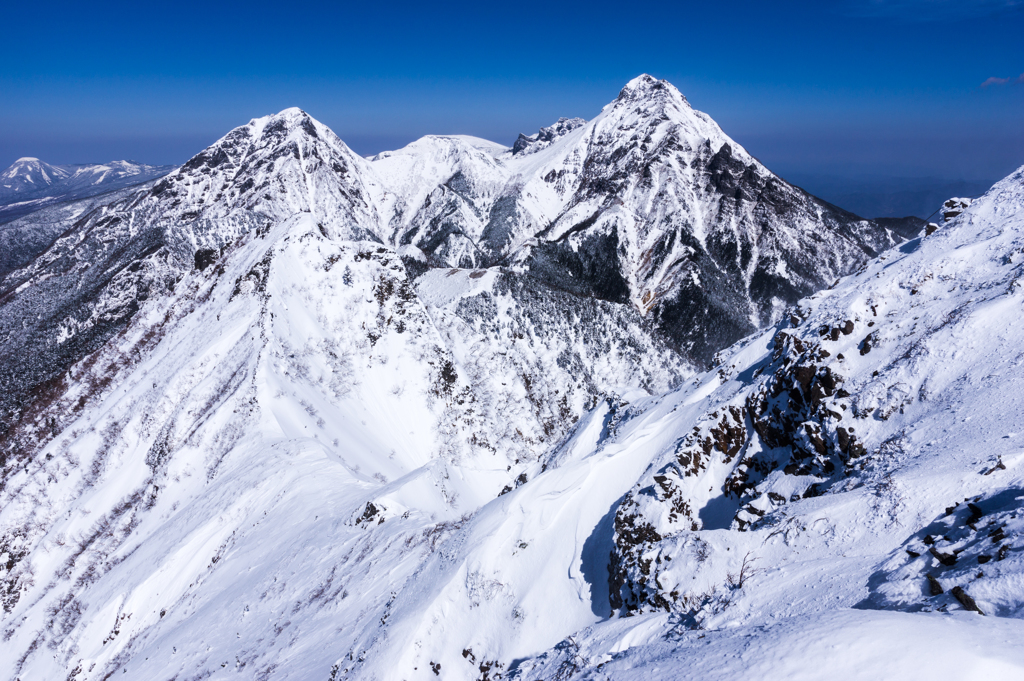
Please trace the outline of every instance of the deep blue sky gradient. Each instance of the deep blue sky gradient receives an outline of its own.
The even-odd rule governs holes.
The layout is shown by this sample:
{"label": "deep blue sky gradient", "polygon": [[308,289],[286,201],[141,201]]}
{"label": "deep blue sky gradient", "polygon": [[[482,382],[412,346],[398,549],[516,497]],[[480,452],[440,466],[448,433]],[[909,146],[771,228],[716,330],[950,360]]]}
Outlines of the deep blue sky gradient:
{"label": "deep blue sky gradient", "polygon": [[[812,189],[825,178],[853,178],[869,183],[886,177],[991,182],[1024,163],[1024,81],[1024,10],[1023,0],[839,0],[835,2],[651,2],[387,3],[254,2],[94,3],[6,3],[3,15],[4,68],[0,70],[0,168],[22,156],[36,156],[57,164],[128,158],[151,163],[180,163],[233,127],[289,106],[300,106],[335,130],[355,151],[365,154],[400,146],[427,133],[466,133],[510,144],[520,131],[531,132],[563,115],[593,118],[629,79],[644,71],[669,80],[771,169]],[[988,78],[1007,79],[982,88]]]}

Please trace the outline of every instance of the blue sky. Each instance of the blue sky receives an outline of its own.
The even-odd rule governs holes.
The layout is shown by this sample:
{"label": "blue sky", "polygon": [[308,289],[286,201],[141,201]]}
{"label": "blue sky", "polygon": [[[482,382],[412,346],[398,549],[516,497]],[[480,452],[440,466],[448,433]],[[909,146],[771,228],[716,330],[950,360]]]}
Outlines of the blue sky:
{"label": "blue sky", "polygon": [[26,154],[60,164],[126,157],[153,163],[180,163],[233,127],[257,116],[298,105],[330,126],[360,154],[398,147],[426,133],[470,133],[510,144],[519,131],[531,132],[563,115],[593,118],[629,79],[644,71],[669,80],[768,166],[787,177],[923,177],[991,181],[1024,163],[1024,43],[1024,0],[839,0],[835,2],[630,2],[403,3],[229,2],[120,3],[7,3],[4,12],[4,68],[0,70],[0,167]]}

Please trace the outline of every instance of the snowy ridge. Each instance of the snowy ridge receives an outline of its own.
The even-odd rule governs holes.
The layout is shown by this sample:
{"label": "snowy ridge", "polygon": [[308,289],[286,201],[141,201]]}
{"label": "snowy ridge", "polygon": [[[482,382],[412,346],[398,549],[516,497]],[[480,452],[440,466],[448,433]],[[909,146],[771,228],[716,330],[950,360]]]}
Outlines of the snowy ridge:
{"label": "snowy ridge", "polygon": [[[913,241],[823,203],[775,178],[666,82],[642,75],[590,123],[567,122],[527,153],[461,136],[432,136],[368,160],[353,154],[335,134],[297,108],[251,120],[165,177],[99,201],[46,209],[56,240],[0,283],[0,619],[4,651],[0,679],[194,678],[393,679],[743,678],[781,667],[819,679],[834,672],[821,662],[840,643],[853,652],[837,661],[870,679],[880,654],[910,678],[933,678],[936,668],[1009,677],[1021,670],[1024,452],[1019,445],[1020,277],[1024,269],[1024,168],[937,231]],[[698,375],[693,360],[714,365]]]}
{"label": "snowy ridge", "polygon": [[570,118],[561,117],[554,125],[542,128],[539,132],[529,136],[521,133],[512,147],[511,152],[514,155],[535,153],[549,146],[559,138],[586,124],[585,120],[581,118]]}

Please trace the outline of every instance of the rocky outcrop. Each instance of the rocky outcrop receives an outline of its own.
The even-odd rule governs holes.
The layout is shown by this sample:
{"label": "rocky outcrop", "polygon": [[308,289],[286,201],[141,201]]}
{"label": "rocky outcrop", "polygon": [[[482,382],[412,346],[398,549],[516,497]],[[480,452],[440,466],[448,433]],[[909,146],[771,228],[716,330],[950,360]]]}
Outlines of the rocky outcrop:
{"label": "rocky outcrop", "polygon": [[[892,476],[910,456],[912,424],[935,407],[933,403],[957,391],[951,381],[973,382],[975,357],[953,351],[951,364],[939,358],[950,357],[949,341],[963,334],[973,337],[972,325],[987,329],[989,311],[970,291],[995,290],[1000,309],[1013,306],[1019,289],[1018,230],[1022,197],[1019,172],[999,184],[949,227],[882,255],[853,276],[802,302],[769,334],[753,338],[717,358],[718,369],[704,380],[722,384],[714,404],[696,418],[691,431],[662,454],[616,509],[610,580],[613,607],[628,611],[690,609],[693,595],[670,586],[680,580],[680,556],[706,530],[767,533],[794,522],[791,507],[823,495],[839,495],[871,485],[874,515],[887,526],[901,525],[902,491]],[[893,587],[891,599],[883,583],[912,579],[922,585],[930,568],[937,575],[959,564],[957,555],[968,543],[978,555],[975,564],[995,559],[995,551],[983,552],[979,521],[989,511],[979,502],[965,510],[967,530],[922,532],[915,536],[928,546],[907,545],[914,568],[886,568],[878,578],[872,603],[908,602],[927,607],[916,587]],[[954,245],[977,241],[990,241],[989,249],[1004,255],[978,262]],[[744,354],[744,346],[768,345],[765,355]],[[1002,462],[992,462],[978,474],[996,475]],[[970,283],[960,277],[967,261],[973,262]],[[1000,228],[975,227],[995,222]]]}
{"label": "rocky outcrop", "polygon": [[512,155],[531,154],[548,147],[555,141],[576,129],[585,125],[586,121],[581,118],[569,118],[561,117],[554,125],[542,128],[535,134],[528,136],[521,133],[512,147]]}

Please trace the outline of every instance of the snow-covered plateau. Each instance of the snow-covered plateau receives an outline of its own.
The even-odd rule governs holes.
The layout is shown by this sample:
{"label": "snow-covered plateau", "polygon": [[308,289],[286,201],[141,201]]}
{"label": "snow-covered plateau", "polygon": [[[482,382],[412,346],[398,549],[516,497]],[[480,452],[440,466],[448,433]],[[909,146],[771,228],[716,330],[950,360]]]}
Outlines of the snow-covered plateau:
{"label": "snow-covered plateau", "polygon": [[494,680],[639,679],[1024,679],[1024,167],[935,229],[918,221],[865,221],[789,185],[758,163],[668,83],[641,75],[593,120],[564,119],[507,147],[471,137],[431,136],[368,159],[355,155],[333,132],[297,108],[250,121],[161,179],[34,213],[0,227],[26,240],[34,224],[48,231],[0,279],[0,681],[132,679]]}

